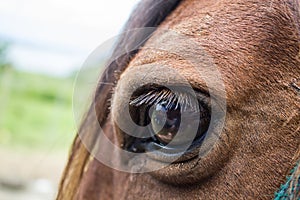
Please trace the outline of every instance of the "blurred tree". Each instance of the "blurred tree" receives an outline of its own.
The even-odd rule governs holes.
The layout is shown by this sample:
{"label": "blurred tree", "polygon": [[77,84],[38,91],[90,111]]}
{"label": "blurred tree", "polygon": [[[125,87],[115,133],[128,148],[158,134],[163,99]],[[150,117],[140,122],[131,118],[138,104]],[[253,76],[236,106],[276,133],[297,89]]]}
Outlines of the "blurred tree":
{"label": "blurred tree", "polygon": [[11,68],[12,68],[12,66],[7,57],[7,52],[9,47],[9,43],[7,42],[0,42],[0,72],[2,72],[7,70]]}

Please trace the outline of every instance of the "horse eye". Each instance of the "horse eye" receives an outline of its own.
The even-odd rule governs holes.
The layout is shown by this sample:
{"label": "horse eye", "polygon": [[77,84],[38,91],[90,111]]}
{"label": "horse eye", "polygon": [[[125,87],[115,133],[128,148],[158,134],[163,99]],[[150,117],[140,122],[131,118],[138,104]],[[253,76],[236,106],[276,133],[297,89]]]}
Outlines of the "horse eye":
{"label": "horse eye", "polygon": [[[133,98],[130,104],[131,116],[135,123],[141,126],[148,126],[151,138],[134,138],[132,144],[128,146],[127,150],[135,152],[142,152],[149,151],[160,148],[165,148],[170,142],[169,149],[179,149],[183,146],[191,143],[190,147],[188,151],[200,145],[209,126],[210,120],[210,110],[208,97],[196,99],[183,91],[176,94],[167,89],[163,89],[156,91],[151,91]],[[195,139],[191,142],[191,136]],[[195,135],[195,130],[197,131],[196,136]]]}
{"label": "horse eye", "polygon": [[[171,104],[171,106],[167,107],[165,102],[156,104],[154,109],[151,115],[151,123],[152,133],[162,145],[166,145],[172,141],[172,145],[181,145],[190,142],[190,137],[187,137],[193,134],[193,130],[195,130],[195,127],[198,127],[196,138],[203,136],[207,130],[209,125],[209,110],[204,108],[204,106],[201,106],[201,115],[195,114],[190,112],[183,115],[187,118],[189,118],[184,121],[187,122],[188,120],[188,123],[181,124],[181,110],[179,106],[175,104]],[[177,135],[180,126],[182,126],[182,133],[179,135]],[[140,114],[146,114],[145,112]]]}

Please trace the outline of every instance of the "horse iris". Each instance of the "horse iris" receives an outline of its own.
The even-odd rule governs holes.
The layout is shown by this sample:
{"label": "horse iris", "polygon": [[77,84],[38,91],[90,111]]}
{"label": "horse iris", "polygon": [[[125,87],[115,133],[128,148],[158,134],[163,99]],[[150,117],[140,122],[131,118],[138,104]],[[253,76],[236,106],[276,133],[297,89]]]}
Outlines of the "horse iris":
{"label": "horse iris", "polygon": [[169,109],[164,103],[160,103],[155,106],[155,108],[153,112],[152,111],[151,122],[152,128],[156,137],[162,144],[166,144],[172,141],[178,131],[180,124],[181,119],[180,108],[178,105],[177,109],[173,104]]}

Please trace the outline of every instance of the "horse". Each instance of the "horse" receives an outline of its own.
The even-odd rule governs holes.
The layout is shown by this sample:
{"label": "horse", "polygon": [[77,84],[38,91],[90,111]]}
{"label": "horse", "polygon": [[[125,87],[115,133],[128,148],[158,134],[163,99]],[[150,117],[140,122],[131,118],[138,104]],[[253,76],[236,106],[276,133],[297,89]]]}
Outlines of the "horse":
{"label": "horse", "polygon": [[[124,27],[124,31],[142,28],[153,27],[142,34],[132,31],[122,35],[114,48],[111,58],[99,80],[94,96],[93,102],[83,120],[73,144],[68,161],[60,183],[57,199],[228,199],[299,199],[300,153],[300,104],[299,100],[300,74],[300,17],[298,0],[274,0],[270,1],[252,0],[142,0],[136,7]],[[127,152],[142,153],[148,150],[149,145],[163,147],[176,137],[177,118],[184,104],[178,95],[185,99],[189,96],[184,89],[173,93],[169,87],[178,84],[181,80],[174,77],[171,70],[175,70],[190,84],[197,102],[201,95],[200,106],[188,107],[202,116],[196,127],[196,140],[191,143],[202,146],[208,143],[209,149],[205,154],[191,157],[184,153],[161,168],[143,173],[130,173],[130,171],[114,169],[97,159],[97,153],[109,155],[115,163],[122,160],[105,145],[97,145],[97,141],[103,140],[99,133],[103,130],[106,136],[115,145]],[[131,98],[129,109],[134,110],[128,114],[135,123],[144,126],[151,124],[156,128],[155,120],[161,119],[159,114],[164,113],[170,126],[163,125],[161,128],[169,134],[159,130],[150,138],[142,139],[124,134],[115,120],[122,119],[121,111],[128,102],[124,97]],[[205,140],[205,131],[210,129],[212,123],[218,124],[220,120],[212,120],[213,105],[204,102],[213,102],[214,93],[225,95],[226,104],[223,125],[213,144]],[[213,83],[220,79],[209,75],[203,52],[211,57],[213,64],[221,76],[224,91],[215,89]],[[174,51],[188,49],[186,54],[202,62],[198,63],[187,61],[179,55],[163,49],[150,48],[154,46],[159,47],[163,46]],[[154,102],[154,111],[151,111],[154,120],[149,119],[147,108],[141,107],[148,102]],[[144,84],[143,76],[156,81],[155,84]],[[170,30],[184,37],[176,37],[161,30]],[[180,136],[174,148],[181,144],[185,137]],[[142,86],[133,91],[129,90],[136,84]],[[191,38],[194,45],[190,45],[185,38]],[[96,152],[88,150],[87,146],[97,149]],[[210,86],[202,80],[212,80]],[[155,159],[165,160],[166,155]],[[197,65],[197,72],[191,65]],[[186,151],[193,152],[189,146]],[[178,112],[178,101],[181,106]]]}

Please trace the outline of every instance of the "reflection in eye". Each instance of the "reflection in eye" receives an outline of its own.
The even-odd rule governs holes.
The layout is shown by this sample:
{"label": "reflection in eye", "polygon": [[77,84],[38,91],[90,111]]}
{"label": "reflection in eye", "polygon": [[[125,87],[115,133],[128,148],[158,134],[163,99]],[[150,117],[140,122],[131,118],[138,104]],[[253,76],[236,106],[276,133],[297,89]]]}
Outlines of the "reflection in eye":
{"label": "reflection in eye", "polygon": [[156,104],[151,116],[151,126],[154,133],[154,134],[159,141],[164,144],[167,144],[172,141],[179,129],[181,119],[180,108],[178,105],[176,109],[175,103],[174,105],[173,103],[168,109],[165,102],[160,103]]}
{"label": "reflection in eye", "polygon": [[[196,98],[188,93],[182,88],[175,93],[167,88],[152,88],[152,89],[133,96],[130,105],[130,113],[132,118],[135,123],[141,126],[146,126],[151,123],[149,130],[152,136],[151,138],[136,139],[136,141],[132,144],[137,146],[128,148],[129,149],[138,149],[143,152],[147,150],[147,146],[153,146],[153,144],[162,148],[172,141],[173,148],[180,148],[182,145],[190,143],[190,135],[194,134],[193,131],[198,130],[191,146],[195,146],[200,145],[207,130],[210,122],[210,98],[202,94],[196,94]],[[186,119],[182,119],[183,115]],[[180,127],[180,135],[178,132]]]}

